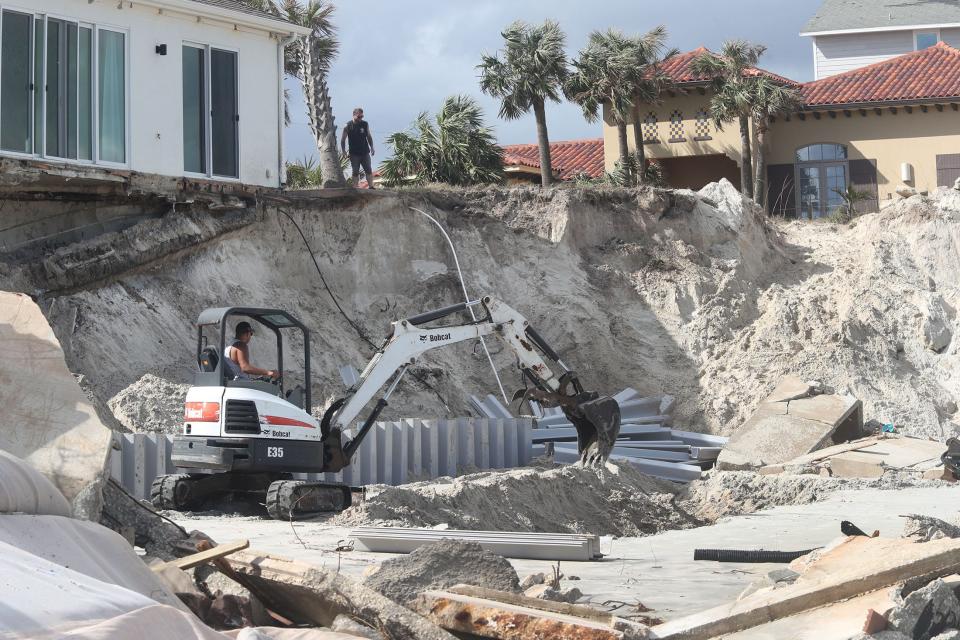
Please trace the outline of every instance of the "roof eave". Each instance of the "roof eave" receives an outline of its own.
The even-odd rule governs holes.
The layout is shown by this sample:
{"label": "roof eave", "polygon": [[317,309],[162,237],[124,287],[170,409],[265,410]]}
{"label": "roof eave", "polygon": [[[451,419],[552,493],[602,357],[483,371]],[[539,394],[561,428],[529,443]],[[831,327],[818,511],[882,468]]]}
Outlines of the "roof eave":
{"label": "roof eave", "polygon": [[955,28],[960,27],[960,23],[935,23],[931,24],[901,25],[894,26],[874,27],[810,31],[803,31],[798,35],[808,37],[862,33],[900,31],[905,31],[927,29],[934,29]]}
{"label": "roof eave", "polygon": [[821,111],[868,108],[940,104],[960,103],[960,96],[955,96],[951,97],[942,97],[911,99],[856,102],[809,105],[804,105],[800,112]]}
{"label": "roof eave", "polygon": [[208,5],[190,0],[135,0],[135,4],[155,7],[161,9],[172,9],[248,27],[270,32],[303,36],[309,35],[312,31],[310,28],[301,26],[281,19],[272,19],[212,5]]}

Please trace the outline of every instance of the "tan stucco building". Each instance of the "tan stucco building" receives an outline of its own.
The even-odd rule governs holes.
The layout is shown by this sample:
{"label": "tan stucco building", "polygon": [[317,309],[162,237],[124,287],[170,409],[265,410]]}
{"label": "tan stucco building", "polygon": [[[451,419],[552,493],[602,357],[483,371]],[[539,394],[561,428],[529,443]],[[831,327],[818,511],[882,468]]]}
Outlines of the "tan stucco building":
{"label": "tan stucco building", "polygon": [[[771,212],[788,216],[817,217],[829,215],[842,201],[837,193],[850,185],[873,196],[858,207],[864,210],[880,207],[891,201],[901,184],[923,191],[953,185],[960,172],[960,51],[940,41],[936,45],[807,83],[797,83],[760,69],[749,70],[795,86],[803,96],[803,108],[791,117],[772,122],[768,136],[766,150],[769,207]],[[710,80],[689,74],[690,61],[707,50],[699,49],[667,60],[666,69],[674,83],[660,105],[642,110],[645,153],[664,167],[670,186],[698,188],[723,176],[739,187],[740,133],[735,121],[718,130],[709,118]],[[617,159],[616,128],[606,112],[604,116],[604,158],[606,170],[612,170]],[[633,150],[632,124],[627,136]]]}

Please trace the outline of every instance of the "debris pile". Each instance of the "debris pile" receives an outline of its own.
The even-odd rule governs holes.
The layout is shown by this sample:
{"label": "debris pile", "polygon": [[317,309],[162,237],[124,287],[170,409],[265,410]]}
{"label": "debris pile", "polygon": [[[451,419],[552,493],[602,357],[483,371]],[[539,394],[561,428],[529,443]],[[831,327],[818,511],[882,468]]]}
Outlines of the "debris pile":
{"label": "debris pile", "polygon": [[112,397],[108,403],[111,410],[121,424],[131,431],[170,434],[179,434],[183,426],[183,409],[186,395],[190,385],[171,381],[151,374],[147,374]]}
{"label": "debris pile", "polygon": [[504,591],[519,591],[519,578],[513,566],[503,557],[486,552],[478,543],[455,540],[444,540],[419,547],[410,554],[383,561],[364,581],[364,585],[377,591],[397,602],[407,604],[414,600],[420,592],[427,590],[441,590],[459,584],[466,584]]}

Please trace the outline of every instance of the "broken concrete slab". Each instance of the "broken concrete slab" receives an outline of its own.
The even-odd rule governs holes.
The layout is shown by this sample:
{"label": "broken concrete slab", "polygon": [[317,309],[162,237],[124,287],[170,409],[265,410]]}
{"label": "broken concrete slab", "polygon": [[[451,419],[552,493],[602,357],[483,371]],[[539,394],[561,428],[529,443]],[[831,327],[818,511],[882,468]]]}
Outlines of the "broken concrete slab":
{"label": "broken concrete slab", "polygon": [[474,637],[508,640],[532,640],[540,638],[571,640],[586,638],[593,640],[638,640],[649,637],[649,630],[642,625],[632,625],[628,628],[616,629],[608,622],[558,612],[448,591],[428,591],[421,594],[413,604],[415,609],[449,631]]}
{"label": "broken concrete slab", "polygon": [[788,375],[759,406],[751,418],[730,439],[717,458],[717,468],[721,470],[742,470],[783,463],[831,444],[859,437],[862,426],[862,407],[860,401],[850,396],[828,395],[815,395],[818,386]]}
{"label": "broken concrete slab", "polygon": [[899,632],[911,638],[931,638],[948,630],[960,628],[960,604],[952,588],[942,580],[935,580],[929,584],[907,595],[898,606],[887,615],[889,623],[888,628]]}
{"label": "broken concrete slab", "polygon": [[[801,576],[792,584],[784,587],[763,589],[741,600],[668,622],[653,628],[658,637],[697,640],[744,630],[845,599],[877,591],[909,579],[923,577],[930,580],[955,573],[960,566],[960,540],[940,540],[918,545],[902,539],[857,537],[845,538],[837,545],[822,553],[813,561],[806,564]],[[799,564],[793,563],[790,567],[796,569]]]}
{"label": "broken concrete slab", "polygon": [[346,615],[382,632],[390,640],[454,640],[453,636],[426,619],[344,575],[312,565],[245,549],[223,559],[237,575],[242,584],[269,609],[296,622],[329,627],[339,615]]}
{"label": "broken concrete slab", "polygon": [[49,478],[70,503],[75,513],[96,520],[100,507],[100,487],[106,476],[112,433],[103,424],[67,367],[60,344],[39,307],[26,295],[0,291],[0,380],[0,405],[5,409],[0,415],[0,448],[22,459]]}
{"label": "broken concrete slab", "polygon": [[826,461],[833,476],[844,477],[879,477],[888,469],[925,471],[940,466],[940,458],[946,447],[939,442],[922,440],[913,438],[885,438],[876,440],[871,446],[829,456]]}

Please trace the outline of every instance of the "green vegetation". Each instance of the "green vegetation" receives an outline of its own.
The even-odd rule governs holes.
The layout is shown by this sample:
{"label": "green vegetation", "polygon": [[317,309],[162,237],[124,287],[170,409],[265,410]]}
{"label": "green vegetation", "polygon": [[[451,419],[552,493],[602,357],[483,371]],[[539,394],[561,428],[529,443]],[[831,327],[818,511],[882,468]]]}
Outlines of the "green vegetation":
{"label": "green vegetation", "polygon": [[467,96],[450,96],[432,121],[426,111],[420,114],[408,132],[396,132],[386,140],[394,149],[394,155],[382,164],[380,171],[385,184],[390,186],[417,185],[433,182],[462,186],[500,183],[503,179],[503,154],[491,129],[484,124],[482,110],[473,99]]}

